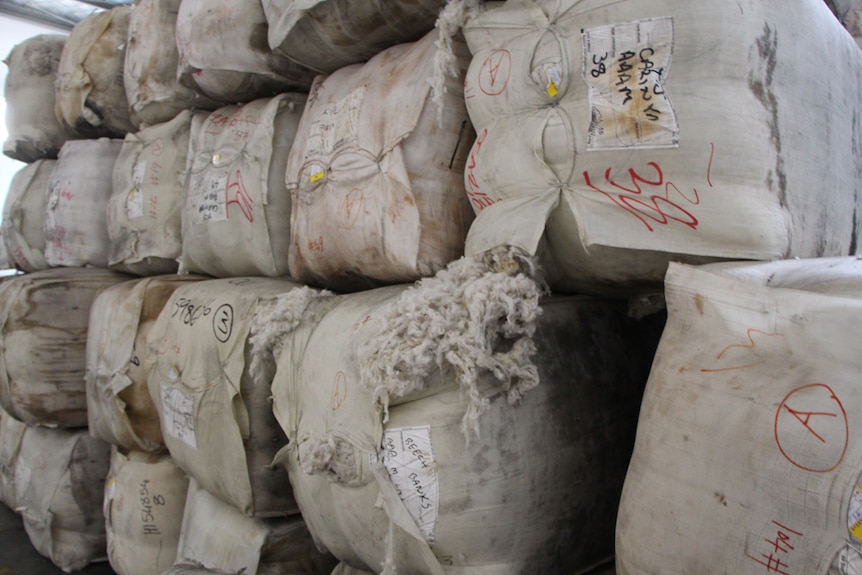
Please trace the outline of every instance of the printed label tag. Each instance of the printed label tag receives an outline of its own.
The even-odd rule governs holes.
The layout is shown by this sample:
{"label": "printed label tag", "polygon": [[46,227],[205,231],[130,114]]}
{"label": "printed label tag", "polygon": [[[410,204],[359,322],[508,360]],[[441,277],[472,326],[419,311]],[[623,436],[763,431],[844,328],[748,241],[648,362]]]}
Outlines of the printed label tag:
{"label": "printed label tag", "polygon": [[608,149],[677,147],[679,139],[679,125],[674,108],[664,89],[664,83],[670,68],[673,44],[673,20],[670,16],[627,23],[592,28],[583,31],[583,76],[588,85],[591,116],[587,146],[589,150]]}
{"label": "printed label tag", "polygon": [[194,397],[176,388],[162,383],[161,391],[163,429],[171,436],[182,441],[192,448],[197,449],[195,432],[194,409]]}
{"label": "printed label tag", "polygon": [[192,183],[188,200],[189,204],[188,208],[193,223],[200,224],[212,221],[227,221],[226,195],[228,175],[226,171],[214,172],[208,171],[196,176]]}
{"label": "printed label tag", "polygon": [[399,496],[428,543],[434,543],[439,503],[439,488],[436,465],[433,454],[430,433],[430,426],[388,429],[384,432],[383,443],[383,463]]}
{"label": "printed label tag", "polygon": [[848,528],[853,537],[858,541],[862,542],[862,486],[855,486],[851,495],[848,511]]}

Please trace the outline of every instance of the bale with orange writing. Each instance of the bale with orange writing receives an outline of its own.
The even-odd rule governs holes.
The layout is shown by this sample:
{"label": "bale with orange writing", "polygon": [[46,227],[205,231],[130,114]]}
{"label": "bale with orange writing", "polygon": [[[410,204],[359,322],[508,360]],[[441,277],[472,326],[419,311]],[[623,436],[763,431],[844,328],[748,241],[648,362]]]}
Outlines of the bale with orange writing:
{"label": "bale with orange writing", "polygon": [[[164,441],[177,464],[212,494],[249,516],[268,517],[298,513],[286,471],[270,466],[273,456],[286,440],[272,412],[270,386],[273,369],[265,364],[251,366],[248,355],[248,336],[252,317],[260,303],[283,293],[298,290],[308,298],[313,298],[314,291],[293,282],[264,278],[234,278],[198,282],[176,289],[146,336],[149,359],[148,384],[151,397],[158,408]],[[300,315],[305,306],[300,301],[294,313]]]}
{"label": "bale with orange writing", "polygon": [[821,258],[763,263],[730,263],[693,267],[672,263],[666,278],[668,320],[658,348],[641,409],[634,454],[627,475],[617,523],[617,568],[619,575],[717,573],[756,575],[764,573],[853,573],[845,567],[862,564],[860,518],[862,507],[862,439],[857,431],[862,425],[862,387],[858,386],[862,360],[855,343],[862,318],[862,261],[856,258]]}
{"label": "bale with orange writing", "polygon": [[345,565],[339,572],[409,573],[490,572],[502,574],[582,572],[613,555],[614,517],[632,443],[640,396],[658,333],[655,324],[630,320],[623,303],[586,297],[551,298],[540,302],[541,287],[529,276],[529,264],[509,253],[497,253],[488,262],[462,258],[434,276],[411,286],[393,286],[317,300],[298,326],[277,320],[279,307],[294,308],[293,293],[278,297],[273,310],[260,312],[253,342],[266,341],[269,332],[278,367],[272,386],[274,411],[289,440],[275,460],[287,468],[299,506],[313,536]]}
{"label": "bale with orange writing", "polygon": [[139,275],[155,275],[177,272],[182,248],[181,219],[184,194],[185,173],[193,111],[183,111],[169,121],[144,128],[133,134],[127,134],[114,164],[112,175],[112,190],[107,205],[107,228],[110,245],[107,264],[113,269]]}
{"label": "bale with orange writing", "polygon": [[855,152],[862,142],[862,53],[823,2],[772,0],[718,0],[693,10],[687,1],[597,2],[527,0],[507,3],[485,2],[463,29],[473,58],[465,83],[466,102],[478,135],[467,165],[466,184],[477,216],[466,241],[466,252],[473,255],[501,244],[513,244],[542,257],[551,286],[556,290],[625,293],[658,288],[669,260],[699,262],[717,259],[772,259],[849,255],[860,243],[862,204],[862,156]]}
{"label": "bale with orange writing", "polygon": [[135,452],[126,452],[113,448],[111,454],[111,466],[105,486],[104,511],[107,540],[108,559],[114,571],[119,575],[162,575],[174,562],[178,545],[189,481],[185,474],[167,454],[157,455]]}
{"label": "bale with orange writing", "polygon": [[[448,77],[439,100],[433,96],[429,80],[434,75],[436,33],[430,33],[418,42],[391,47],[366,63],[345,67],[326,77],[316,78],[287,167],[287,184],[294,198],[291,215],[290,276],[307,283],[348,292],[386,283],[409,282],[432,274],[462,255],[464,238],[472,216],[463,191],[464,158],[473,133],[465,111],[460,81]],[[467,56],[463,43],[456,43],[457,67],[466,67]]]}
{"label": "bale with orange writing", "polygon": [[218,277],[232,277],[248,275],[274,277],[287,275],[292,202],[285,185],[285,166],[296,135],[306,96],[299,94],[282,94],[274,98],[256,100],[248,104],[223,107],[207,115],[195,116],[192,123],[185,187],[185,201],[182,212],[182,264],[186,270]]}
{"label": "bale with orange writing", "polygon": [[3,207],[2,237],[12,266],[22,271],[29,272],[47,269],[48,265],[45,260],[46,237],[44,227],[49,191],[50,179],[57,160],[43,159],[32,162],[20,169],[14,176]]}

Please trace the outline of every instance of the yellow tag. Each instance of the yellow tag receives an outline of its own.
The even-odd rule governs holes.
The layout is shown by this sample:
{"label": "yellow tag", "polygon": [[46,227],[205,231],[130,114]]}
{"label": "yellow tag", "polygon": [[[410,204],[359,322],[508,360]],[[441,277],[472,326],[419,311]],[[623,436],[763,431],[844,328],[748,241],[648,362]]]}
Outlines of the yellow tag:
{"label": "yellow tag", "polygon": [[316,182],[324,178],[325,174],[325,173],[324,169],[320,171],[315,173],[310,176],[309,181],[312,183]]}
{"label": "yellow tag", "polygon": [[848,528],[850,532],[857,540],[862,541],[862,487],[856,486],[852,493],[848,513]]}
{"label": "yellow tag", "polygon": [[132,188],[130,191],[128,198],[130,200],[134,200],[136,193],[137,189],[136,188]]}
{"label": "yellow tag", "polygon": [[547,89],[547,94],[548,92],[549,96],[554,97],[558,94],[558,90],[557,86],[555,82],[551,81]]}
{"label": "yellow tag", "polygon": [[217,165],[220,160],[220,154],[217,153],[213,155],[212,161],[214,165]]}

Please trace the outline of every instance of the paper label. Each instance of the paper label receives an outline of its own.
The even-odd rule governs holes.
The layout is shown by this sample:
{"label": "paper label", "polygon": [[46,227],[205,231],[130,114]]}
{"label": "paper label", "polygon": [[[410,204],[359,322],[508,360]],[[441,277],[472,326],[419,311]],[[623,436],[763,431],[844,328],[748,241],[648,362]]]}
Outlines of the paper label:
{"label": "paper label", "polygon": [[129,193],[126,204],[127,212],[127,216],[129,220],[140,218],[144,216],[144,194],[142,188],[147,168],[147,161],[142,161],[135,164],[133,169],[132,180],[133,187]]}
{"label": "paper label", "polygon": [[848,528],[852,536],[858,541],[862,542],[862,486],[855,486],[851,495],[848,511]]}
{"label": "paper label", "polygon": [[838,560],[838,568],[841,575],[862,575],[862,554],[855,548],[848,544],[840,552]]}
{"label": "paper label", "polygon": [[195,430],[194,409],[194,397],[176,388],[162,383],[161,390],[162,414],[162,423],[164,432],[173,437],[182,441],[192,448],[197,450]]}
{"label": "paper label", "polygon": [[188,212],[194,224],[201,224],[212,221],[227,221],[226,196],[228,175],[227,171],[215,171],[209,170],[196,176],[191,183],[190,192],[188,198]]}
{"label": "paper label", "polygon": [[366,90],[366,86],[360,86],[338,101],[325,108],[314,123],[308,138],[306,158],[325,156],[332,154],[338,147],[356,141],[358,137],[359,114]]}
{"label": "paper label", "polygon": [[592,28],[582,31],[583,53],[583,76],[588,85],[591,123],[589,127],[587,148],[591,150],[608,149],[677,147],[679,139],[678,120],[670,99],[663,88],[670,68],[673,44],[673,20],[670,16],[627,23]]}
{"label": "paper label", "polygon": [[383,438],[383,463],[399,496],[428,543],[434,543],[439,504],[439,488],[436,463],[433,454],[429,426],[417,427],[397,428],[385,430]]}

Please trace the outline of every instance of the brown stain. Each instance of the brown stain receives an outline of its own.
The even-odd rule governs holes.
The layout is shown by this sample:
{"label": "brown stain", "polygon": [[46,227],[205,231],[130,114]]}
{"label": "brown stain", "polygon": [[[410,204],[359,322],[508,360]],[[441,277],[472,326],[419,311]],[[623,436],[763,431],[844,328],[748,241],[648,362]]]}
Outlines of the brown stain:
{"label": "brown stain", "polygon": [[694,298],[695,307],[696,307],[700,315],[704,314],[705,303],[703,298],[700,294],[696,294]]}

